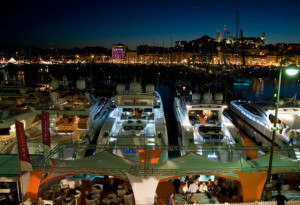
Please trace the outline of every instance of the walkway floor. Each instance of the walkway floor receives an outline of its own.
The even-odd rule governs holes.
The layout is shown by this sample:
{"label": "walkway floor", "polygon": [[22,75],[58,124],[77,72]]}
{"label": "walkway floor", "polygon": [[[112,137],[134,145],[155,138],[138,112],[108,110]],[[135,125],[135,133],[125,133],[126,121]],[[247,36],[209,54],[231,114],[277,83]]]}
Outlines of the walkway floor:
{"label": "walkway floor", "polygon": [[[251,140],[241,131],[240,130],[240,134],[243,140],[246,147],[249,146],[257,146],[256,144],[251,141],[253,140]],[[258,151],[246,151],[247,156],[248,156],[252,159],[258,158],[259,156],[259,155]]]}

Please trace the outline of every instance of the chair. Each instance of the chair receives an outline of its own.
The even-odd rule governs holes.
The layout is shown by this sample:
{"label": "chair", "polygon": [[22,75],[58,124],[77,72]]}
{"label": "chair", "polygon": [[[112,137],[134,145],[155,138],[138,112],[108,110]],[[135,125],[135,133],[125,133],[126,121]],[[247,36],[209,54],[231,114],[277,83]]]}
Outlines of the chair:
{"label": "chair", "polygon": [[93,193],[98,193],[99,194],[103,192],[103,185],[101,184],[95,184],[92,186],[92,190],[96,192]]}
{"label": "chair", "polygon": [[53,193],[55,196],[56,197],[60,196],[61,192],[61,184],[55,184],[51,186],[51,189]]}
{"label": "chair", "polygon": [[124,203],[125,205],[129,205],[132,204],[133,196],[133,194],[129,194],[131,195],[125,195],[124,198]]}
{"label": "chair", "polygon": [[71,200],[73,201],[66,203],[63,201],[62,204],[65,205],[73,205],[73,203],[74,199]]}
{"label": "chair", "polygon": [[43,195],[45,200],[48,200],[48,197],[52,194],[52,190],[46,190]]}
{"label": "chair", "polygon": [[69,184],[68,180],[64,179],[60,181],[61,189],[65,189],[68,188]]}
{"label": "chair", "polygon": [[89,193],[94,196],[92,197],[94,198],[98,198],[99,201],[101,196],[100,192],[96,191],[98,190],[93,190]]}
{"label": "chair", "polygon": [[100,204],[95,201],[96,200],[91,200],[85,199],[86,201],[86,205],[97,205]]}
{"label": "chair", "polygon": [[75,200],[75,205],[79,205],[81,202],[81,191],[77,190],[76,189],[76,194],[75,195],[71,194],[71,195],[73,199],[74,202]]}
{"label": "chair", "polygon": [[80,188],[81,191],[82,184],[82,180],[79,178],[75,178],[77,179],[74,179],[76,186],[76,188]]}
{"label": "chair", "polygon": [[61,205],[61,196],[58,197],[54,199],[55,203],[55,205]]}
{"label": "chair", "polygon": [[108,198],[112,198],[113,199],[117,198],[117,195],[113,193],[112,193],[108,195]]}
{"label": "chair", "polygon": [[117,196],[122,198],[122,196],[123,198],[126,192],[125,190],[117,190]]}

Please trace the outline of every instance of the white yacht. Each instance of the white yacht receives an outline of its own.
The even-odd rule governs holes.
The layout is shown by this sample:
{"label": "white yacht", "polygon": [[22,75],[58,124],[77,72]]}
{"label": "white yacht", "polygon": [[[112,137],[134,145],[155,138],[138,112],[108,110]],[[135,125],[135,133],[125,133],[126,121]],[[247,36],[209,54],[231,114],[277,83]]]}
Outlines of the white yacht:
{"label": "white yacht", "polygon": [[9,80],[5,79],[1,82],[0,89],[0,143],[0,153],[9,153],[15,143],[16,137],[15,124],[15,120],[21,121],[24,125],[24,130],[26,131],[36,124],[37,119],[35,114],[29,108],[40,102],[39,98],[36,94],[35,90],[15,80]]}
{"label": "white yacht", "polygon": [[[50,101],[45,101],[37,104],[31,107],[32,113],[40,117],[43,110],[49,113],[51,145],[51,147],[56,147],[62,143],[67,142],[75,144],[80,143],[87,144],[91,142],[94,138],[98,136],[101,124],[108,116],[109,112],[109,100],[103,97],[95,98],[85,91],[85,81],[82,79],[77,80],[76,85],[77,89],[71,90],[60,90],[61,82],[57,79],[53,79],[51,82],[51,86],[52,90],[50,94]],[[27,142],[29,150],[29,154],[40,154],[43,152],[42,139],[42,127],[40,122],[38,125],[33,127],[24,133],[27,135]],[[74,149],[64,149],[64,153],[56,153],[53,158],[73,159],[74,155]],[[11,153],[14,153],[18,150],[16,146],[12,149]],[[81,158],[85,154],[85,150],[81,150],[80,154]],[[76,152],[75,156],[78,155]]]}
{"label": "white yacht", "polygon": [[[275,110],[275,103],[267,101],[261,102],[257,102],[253,103],[249,101],[240,100],[236,100],[231,102],[231,109],[233,114],[233,118],[237,123],[240,128],[250,137],[252,141],[258,145],[271,146],[272,138],[272,132],[271,128],[274,126]],[[280,99],[279,103],[278,116],[277,126],[281,125],[284,127],[282,131],[276,131],[275,146],[287,146],[292,145],[289,135],[291,131],[294,131],[295,133],[300,132],[300,99],[296,100],[296,95],[292,98]],[[290,151],[281,152],[286,156],[296,159],[300,160],[299,148],[295,148]],[[299,145],[300,143],[297,137],[293,141],[293,145]]]}
{"label": "white yacht", "polygon": [[[197,148],[197,153],[212,159],[223,161],[233,161],[238,160],[241,156],[245,158],[246,156],[244,151],[239,151],[229,154],[229,151],[201,151],[204,149],[212,145],[225,145],[233,147],[240,146],[244,146],[243,140],[232,123],[223,113],[223,110],[228,106],[222,104],[223,96],[221,93],[214,94],[214,100],[210,92],[205,94],[202,101],[199,93],[193,93],[191,102],[189,101],[190,97],[175,97],[173,107],[176,118],[178,122],[179,136],[178,138],[179,144],[186,147]],[[185,151],[181,151],[181,155],[185,155]]]}
{"label": "white yacht", "polygon": [[[106,147],[96,148],[96,153],[100,152],[105,149],[110,148],[112,149],[114,153],[120,156],[134,160],[139,162],[145,160],[140,156],[139,149],[139,145],[143,145],[152,146],[156,145],[161,146],[168,146],[168,138],[162,100],[158,92],[155,92],[155,88],[153,84],[147,84],[145,93],[142,91],[140,83],[135,81],[130,83],[130,89],[125,92],[125,85],[119,83],[116,87],[117,93],[114,97],[110,107],[114,109],[103,126],[99,135],[97,145],[103,145]],[[156,156],[157,162],[162,162],[168,160],[168,154],[167,150],[163,150],[160,156]],[[117,149],[123,145],[135,145],[137,149],[130,149],[123,148]]]}

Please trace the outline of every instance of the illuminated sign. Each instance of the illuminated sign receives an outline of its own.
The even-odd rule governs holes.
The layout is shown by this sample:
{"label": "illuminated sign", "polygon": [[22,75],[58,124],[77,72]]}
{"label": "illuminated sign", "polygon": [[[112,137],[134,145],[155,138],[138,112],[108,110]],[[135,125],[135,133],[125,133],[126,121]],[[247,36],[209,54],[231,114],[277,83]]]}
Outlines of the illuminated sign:
{"label": "illuminated sign", "polygon": [[128,149],[123,149],[124,153],[127,154],[134,154],[138,153],[138,150]]}

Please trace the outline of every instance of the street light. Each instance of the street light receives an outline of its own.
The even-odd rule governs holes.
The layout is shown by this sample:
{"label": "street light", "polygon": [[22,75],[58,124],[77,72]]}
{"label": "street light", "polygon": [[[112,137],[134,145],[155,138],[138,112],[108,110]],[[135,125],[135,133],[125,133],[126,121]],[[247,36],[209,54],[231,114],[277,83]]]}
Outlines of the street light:
{"label": "street light", "polygon": [[[269,167],[268,170],[267,184],[270,184],[271,178],[272,164],[273,158],[274,146],[276,131],[282,129],[281,127],[277,127],[277,122],[278,110],[279,100],[281,81],[283,67],[282,69],[282,59],[281,62],[279,77],[278,88],[276,98],[276,106],[274,122],[274,127],[272,127],[273,132],[272,139],[272,143],[270,153]],[[298,73],[299,69],[296,64],[291,64],[285,69],[288,75],[294,75]],[[270,187],[267,188],[267,194],[268,192]]]}
{"label": "street light", "polygon": [[92,55],[90,59],[90,71],[91,85],[91,94],[93,95],[92,81],[92,69],[91,68],[92,60],[94,57],[94,55]]}

